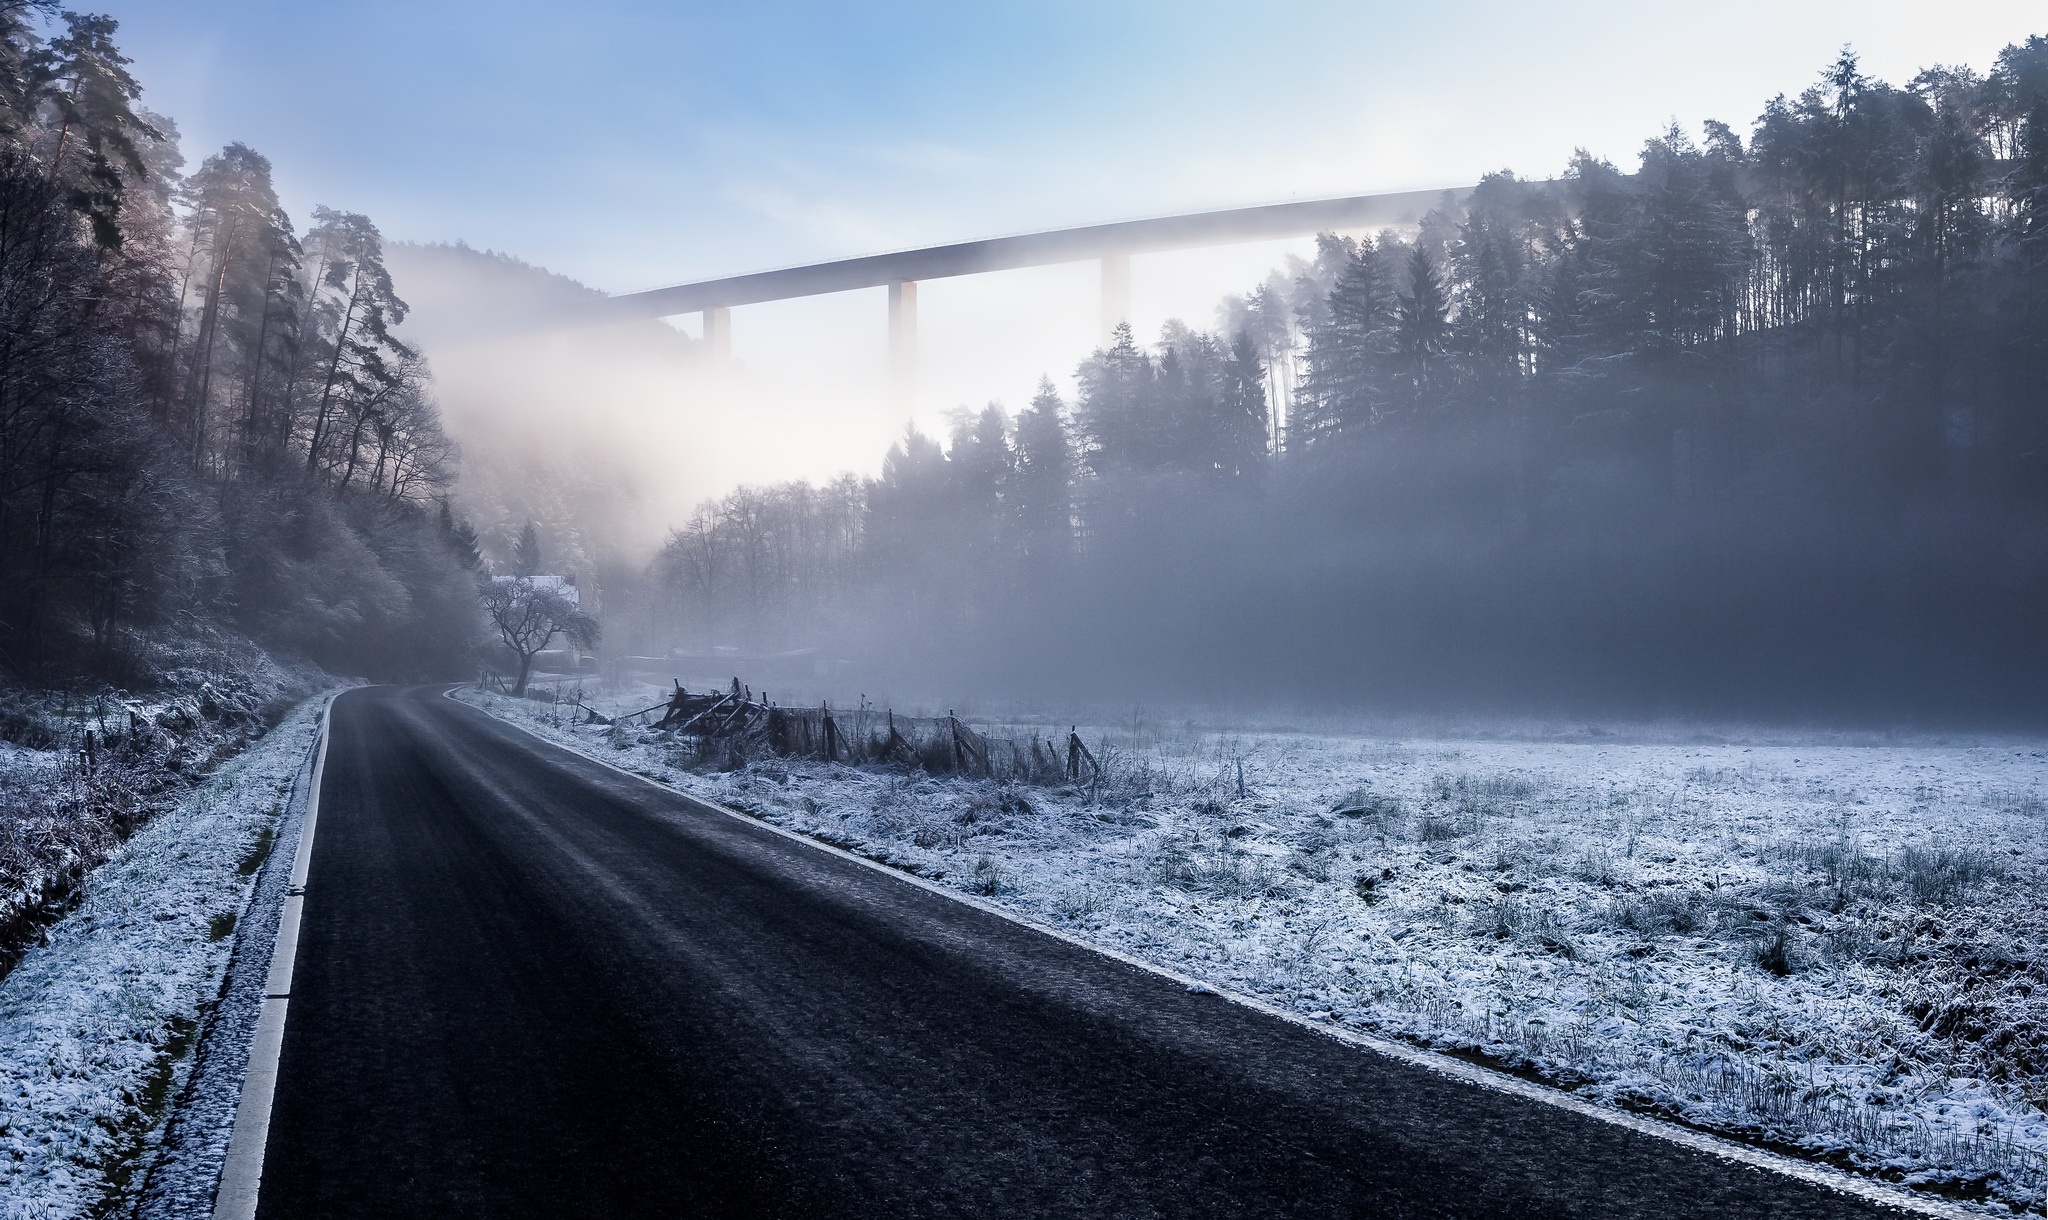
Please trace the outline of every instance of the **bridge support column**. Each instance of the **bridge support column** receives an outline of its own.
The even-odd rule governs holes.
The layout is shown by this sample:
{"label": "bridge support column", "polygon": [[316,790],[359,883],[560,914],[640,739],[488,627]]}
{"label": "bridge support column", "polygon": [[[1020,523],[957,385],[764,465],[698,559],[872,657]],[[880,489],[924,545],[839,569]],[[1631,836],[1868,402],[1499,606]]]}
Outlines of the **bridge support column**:
{"label": "bridge support column", "polygon": [[888,284],[889,364],[891,407],[898,423],[907,422],[914,413],[917,382],[917,283],[913,281],[895,281]]}
{"label": "bridge support column", "polygon": [[1111,254],[1101,259],[1101,343],[1105,348],[1112,343],[1116,326],[1129,321],[1130,307],[1130,260],[1128,254]]}
{"label": "bridge support column", "polygon": [[722,365],[730,361],[731,345],[730,309],[726,307],[705,308],[701,313],[703,342],[711,360],[717,364]]}

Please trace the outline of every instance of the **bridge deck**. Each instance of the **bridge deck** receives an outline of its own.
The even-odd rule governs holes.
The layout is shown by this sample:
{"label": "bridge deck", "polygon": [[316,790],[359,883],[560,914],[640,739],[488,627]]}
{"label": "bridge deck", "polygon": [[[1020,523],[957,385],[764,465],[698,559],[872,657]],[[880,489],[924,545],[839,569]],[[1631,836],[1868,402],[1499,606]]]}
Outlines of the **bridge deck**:
{"label": "bridge deck", "polygon": [[1116,256],[1305,235],[1323,231],[1414,224],[1433,207],[1470,189],[1460,188],[1357,196],[1275,204],[1110,223],[958,243],[733,276],[612,297],[610,307],[631,316],[657,317],[871,287]]}

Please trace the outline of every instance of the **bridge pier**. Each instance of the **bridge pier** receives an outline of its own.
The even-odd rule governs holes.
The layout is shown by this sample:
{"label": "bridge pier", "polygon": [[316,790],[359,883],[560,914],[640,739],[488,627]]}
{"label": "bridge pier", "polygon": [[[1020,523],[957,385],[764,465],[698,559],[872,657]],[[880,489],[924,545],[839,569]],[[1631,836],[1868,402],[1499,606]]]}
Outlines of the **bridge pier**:
{"label": "bridge pier", "polygon": [[907,422],[914,413],[917,381],[917,283],[913,281],[892,281],[887,286],[888,306],[890,397],[892,410],[898,423]]}
{"label": "bridge pier", "polygon": [[1112,343],[1116,326],[1129,320],[1130,308],[1130,256],[1124,252],[1104,256],[1101,260],[1101,345],[1106,348]]}
{"label": "bridge pier", "polygon": [[731,351],[730,309],[726,307],[712,307],[702,310],[702,335],[706,350],[712,361],[719,365],[729,363]]}

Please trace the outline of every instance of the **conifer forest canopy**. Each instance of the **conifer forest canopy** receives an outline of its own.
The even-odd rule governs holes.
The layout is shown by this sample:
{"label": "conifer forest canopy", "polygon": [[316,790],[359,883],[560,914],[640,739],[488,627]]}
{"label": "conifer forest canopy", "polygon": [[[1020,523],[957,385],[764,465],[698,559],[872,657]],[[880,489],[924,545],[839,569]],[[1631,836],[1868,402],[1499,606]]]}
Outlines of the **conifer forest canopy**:
{"label": "conifer forest canopy", "polygon": [[88,679],[134,685],[246,636],[348,673],[414,675],[463,665],[475,632],[473,548],[443,499],[454,473],[422,359],[391,333],[407,310],[384,267],[379,230],[364,216],[320,207],[301,231],[279,206],[265,157],[233,143],[186,173],[173,120],[139,107],[140,89],[107,17],[62,13],[36,0],[0,0],[0,667],[31,680]]}
{"label": "conifer forest canopy", "polygon": [[[677,522],[654,560],[610,558],[582,576],[610,658],[816,649],[852,681],[1025,699],[1291,701],[1338,708],[2040,723],[2048,706],[2048,38],[2034,36],[1978,68],[1932,67],[1900,85],[1868,77],[1848,52],[1806,87],[1768,100],[1752,123],[1656,133],[1628,165],[1581,154],[1549,179],[1497,172],[1411,230],[1318,238],[1317,251],[1221,307],[1214,330],[1171,322],[1155,337],[1124,330],[1081,362],[1070,396],[1048,382],[1023,410],[959,408],[942,437],[907,431],[873,477],[737,488]],[[325,206],[296,219],[281,208],[265,157],[238,143],[186,163],[172,118],[147,111],[112,21],[29,0],[0,0],[0,671],[45,684],[131,684],[241,639],[348,673],[391,679],[470,673],[489,656],[476,590],[487,566],[463,506],[497,502],[442,429],[425,354],[402,337],[408,308],[371,219]],[[581,527],[571,514],[539,524],[551,544]],[[478,520],[492,538],[523,522]]]}

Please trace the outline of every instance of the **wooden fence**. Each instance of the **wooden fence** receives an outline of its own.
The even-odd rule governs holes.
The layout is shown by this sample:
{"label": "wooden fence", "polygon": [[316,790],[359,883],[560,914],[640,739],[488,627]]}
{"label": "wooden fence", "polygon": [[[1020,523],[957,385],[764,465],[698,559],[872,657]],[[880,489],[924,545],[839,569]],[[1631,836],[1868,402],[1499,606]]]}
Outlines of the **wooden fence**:
{"label": "wooden fence", "polygon": [[[728,690],[691,693],[677,682],[668,701],[616,719],[642,721],[657,729],[750,753],[755,751],[856,764],[888,763],[936,774],[959,774],[1044,785],[1095,779],[1100,764],[1073,728],[1063,741],[1034,732],[993,737],[968,726],[950,711],[944,717],[913,717],[868,707],[835,711],[825,704],[814,707],[780,706],[759,698],[736,678]],[[590,722],[611,723],[611,719],[580,703],[575,701]]]}

